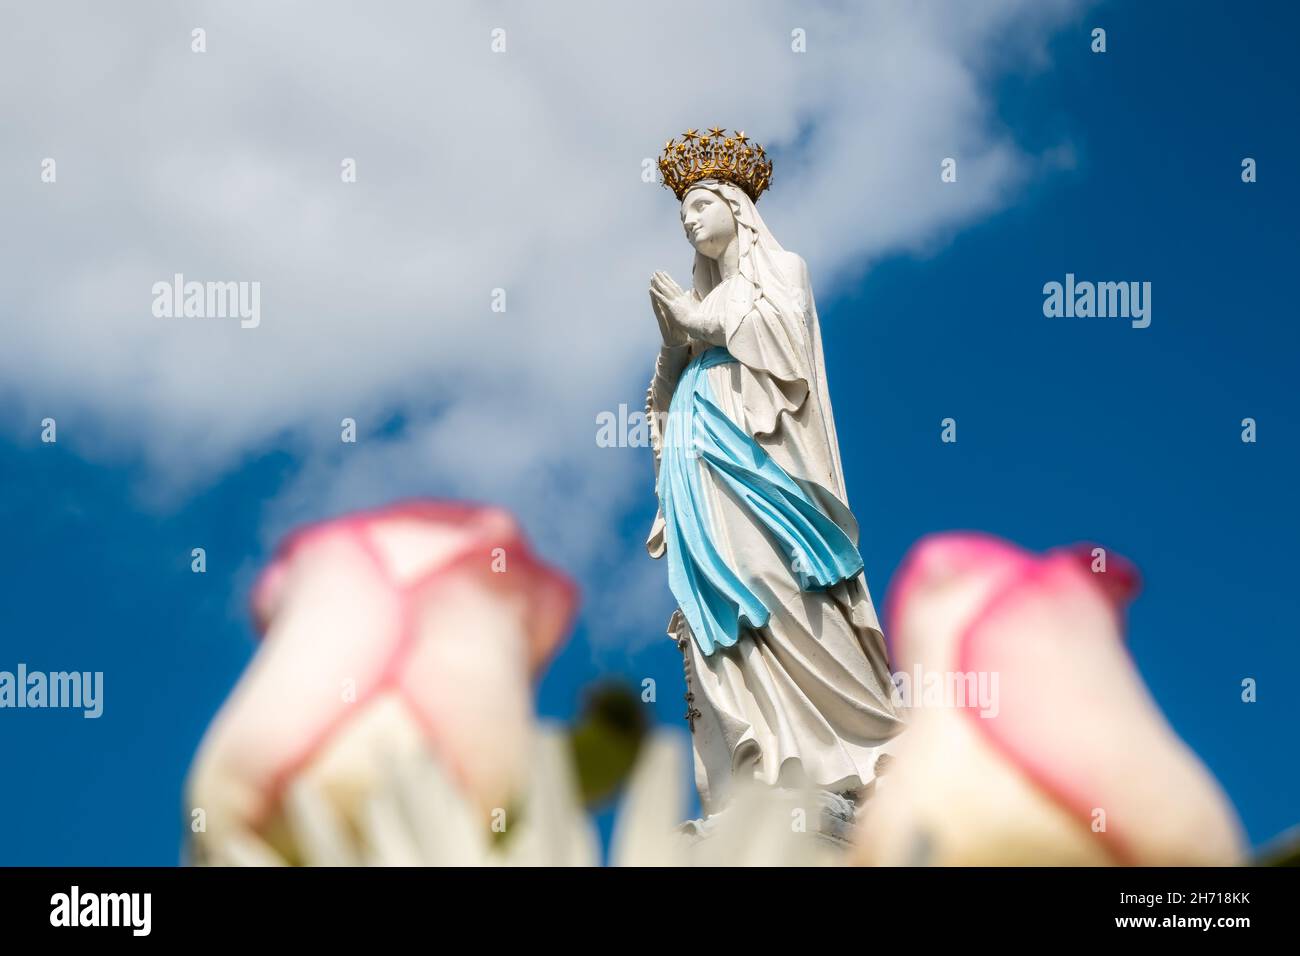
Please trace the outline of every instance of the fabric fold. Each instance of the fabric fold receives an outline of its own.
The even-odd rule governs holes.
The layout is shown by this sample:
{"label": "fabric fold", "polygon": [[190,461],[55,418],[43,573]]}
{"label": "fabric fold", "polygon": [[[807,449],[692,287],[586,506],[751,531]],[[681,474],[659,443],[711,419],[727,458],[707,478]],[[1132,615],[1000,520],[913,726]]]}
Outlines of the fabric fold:
{"label": "fabric fold", "polygon": [[738,275],[727,281],[726,295],[705,299],[703,309],[717,313],[717,323],[724,332],[727,352],[740,364],[740,389],[742,401],[754,417],[754,432],[757,437],[773,434],[782,413],[796,414],[807,399],[812,379],[807,353],[807,333],[799,313],[777,308],[744,276]]}
{"label": "fabric fold", "polygon": [[724,560],[714,539],[707,500],[700,482],[700,470],[708,468],[753,517],[783,553],[802,591],[819,591],[858,575],[863,569],[862,557],[847,533],[756,442],[717,406],[706,373],[710,368],[737,361],[725,348],[712,348],[698,355],[684,370],[673,398],[663,436],[658,486],[663,518],[671,589],[703,655],[712,654],[716,648],[734,646],[742,627],[759,628],[767,624],[771,611],[744,578]]}

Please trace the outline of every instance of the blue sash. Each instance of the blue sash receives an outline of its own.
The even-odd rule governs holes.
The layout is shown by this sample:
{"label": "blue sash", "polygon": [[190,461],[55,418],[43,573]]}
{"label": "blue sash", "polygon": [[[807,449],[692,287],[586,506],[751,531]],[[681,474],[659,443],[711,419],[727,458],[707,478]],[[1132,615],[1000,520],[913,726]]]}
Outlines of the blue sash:
{"label": "blue sash", "polygon": [[736,570],[726,564],[713,541],[708,506],[700,480],[700,469],[707,468],[729,489],[780,547],[802,591],[821,590],[857,575],[863,568],[862,556],[846,534],[760,446],[716,405],[706,373],[709,368],[736,361],[725,348],[713,347],[688,363],[674,392],[662,438],[660,471],[657,488],[665,523],[670,587],[705,656],[736,643],[741,625],[757,629],[766,625],[771,613]]}

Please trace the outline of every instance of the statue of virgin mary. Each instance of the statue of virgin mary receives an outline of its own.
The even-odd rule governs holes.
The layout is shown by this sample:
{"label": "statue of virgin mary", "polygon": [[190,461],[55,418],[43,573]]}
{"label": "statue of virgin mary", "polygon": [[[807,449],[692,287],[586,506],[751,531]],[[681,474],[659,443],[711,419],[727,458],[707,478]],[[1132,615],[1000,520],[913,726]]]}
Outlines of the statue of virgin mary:
{"label": "statue of virgin mary", "polygon": [[650,280],[650,300],[664,338],[646,400],[655,454],[659,510],[647,544],[651,557],[666,558],[670,586],[678,605],[667,631],[684,654],[697,786],[706,816],[722,811],[741,776],[779,787],[821,789],[852,803],[874,782],[880,757],[903,726],[893,704],[886,646],[864,576],[856,522],[849,508],[826,379],[818,321],[806,263],[780,246],[757,212],[754,201],[770,179],[771,161],[740,132],[728,138],[717,128],[703,137],[690,130],[680,144],[670,141],[660,165],[666,183],[680,199],[681,222],[695,253],[689,291],[661,271]]}

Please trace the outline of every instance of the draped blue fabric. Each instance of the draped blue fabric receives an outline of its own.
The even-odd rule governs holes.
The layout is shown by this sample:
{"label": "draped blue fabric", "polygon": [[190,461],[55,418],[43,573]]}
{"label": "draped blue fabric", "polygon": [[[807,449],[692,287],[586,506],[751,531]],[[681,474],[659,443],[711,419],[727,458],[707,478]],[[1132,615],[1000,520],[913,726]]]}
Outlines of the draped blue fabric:
{"label": "draped blue fabric", "polygon": [[714,541],[701,476],[705,468],[743,504],[781,549],[802,591],[821,590],[857,575],[863,568],[862,556],[847,535],[761,447],[717,406],[706,373],[709,368],[737,361],[725,348],[714,347],[698,355],[684,370],[673,395],[662,438],[658,492],[664,517],[670,587],[705,656],[736,643],[741,625],[756,628],[767,625],[771,611],[721,555]]}

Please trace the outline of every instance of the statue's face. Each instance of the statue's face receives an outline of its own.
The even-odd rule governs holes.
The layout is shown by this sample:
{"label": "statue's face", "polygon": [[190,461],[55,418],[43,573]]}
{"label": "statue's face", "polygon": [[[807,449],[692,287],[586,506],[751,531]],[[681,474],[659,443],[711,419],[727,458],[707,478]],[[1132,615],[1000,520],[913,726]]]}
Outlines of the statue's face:
{"label": "statue's face", "polygon": [[717,259],[736,236],[736,223],[729,205],[722,197],[705,188],[696,188],[687,192],[681,203],[681,220],[688,240],[698,252],[708,258]]}

